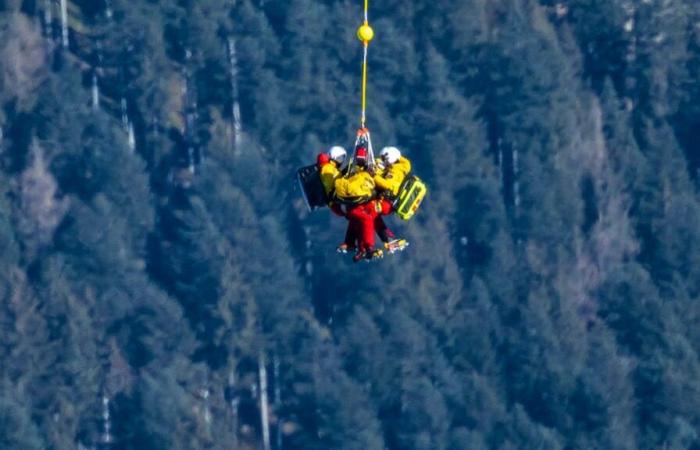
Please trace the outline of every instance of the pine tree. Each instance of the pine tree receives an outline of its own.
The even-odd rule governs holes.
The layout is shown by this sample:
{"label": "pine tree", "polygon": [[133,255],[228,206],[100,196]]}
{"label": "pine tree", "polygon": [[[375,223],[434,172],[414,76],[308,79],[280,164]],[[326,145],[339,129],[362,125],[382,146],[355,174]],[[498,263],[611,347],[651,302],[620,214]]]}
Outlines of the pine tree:
{"label": "pine tree", "polygon": [[4,378],[3,379],[0,392],[0,444],[4,448],[11,448],[19,450],[36,450],[45,448],[46,444],[39,433],[37,426],[33,422],[31,416],[31,409],[27,408],[27,404],[26,395],[20,390]]}

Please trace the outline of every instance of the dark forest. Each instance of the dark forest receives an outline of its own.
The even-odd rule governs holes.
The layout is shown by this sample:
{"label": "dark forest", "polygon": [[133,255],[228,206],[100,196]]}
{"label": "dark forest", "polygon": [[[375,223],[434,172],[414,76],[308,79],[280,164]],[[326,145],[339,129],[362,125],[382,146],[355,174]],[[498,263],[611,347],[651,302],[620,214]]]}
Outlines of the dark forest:
{"label": "dark forest", "polygon": [[700,450],[700,3],[696,0],[370,0],[370,18],[376,35],[370,47],[367,123],[376,147],[398,146],[431,190],[411,221],[388,217],[388,224],[412,243],[407,250],[375,262],[356,264],[335,252],[347,224],[327,209],[307,212],[294,174],[334,144],[351,148],[359,122],[362,47],[355,34],[362,20],[362,0],[0,0],[0,450],[42,450],[517,450]]}

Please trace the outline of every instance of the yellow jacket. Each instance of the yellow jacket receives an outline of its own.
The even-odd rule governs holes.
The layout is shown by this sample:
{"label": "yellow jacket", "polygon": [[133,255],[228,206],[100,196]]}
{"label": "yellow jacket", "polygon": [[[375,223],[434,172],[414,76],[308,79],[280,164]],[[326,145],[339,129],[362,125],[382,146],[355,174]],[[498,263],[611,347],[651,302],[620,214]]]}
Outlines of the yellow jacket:
{"label": "yellow jacket", "polygon": [[323,165],[320,170],[320,175],[321,181],[323,185],[326,196],[329,196],[334,189],[334,184],[336,179],[340,175],[340,171],[337,166],[337,164],[333,161]]}
{"label": "yellow jacket", "polygon": [[360,170],[348,177],[338,177],[335,182],[335,195],[340,201],[348,203],[359,203],[370,200],[374,195],[375,182],[372,176],[366,170]]}
{"label": "yellow jacket", "polygon": [[374,176],[374,180],[378,189],[385,191],[393,196],[398,195],[399,190],[405,178],[411,172],[411,164],[409,160],[403,156],[396,162],[388,167],[380,173],[378,173]]}

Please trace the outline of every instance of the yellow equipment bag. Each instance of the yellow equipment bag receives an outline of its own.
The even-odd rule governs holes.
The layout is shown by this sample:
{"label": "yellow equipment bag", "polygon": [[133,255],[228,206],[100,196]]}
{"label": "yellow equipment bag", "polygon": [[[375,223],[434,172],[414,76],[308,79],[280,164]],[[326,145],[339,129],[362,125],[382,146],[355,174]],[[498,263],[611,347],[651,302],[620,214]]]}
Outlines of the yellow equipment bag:
{"label": "yellow equipment bag", "polygon": [[393,203],[394,209],[398,217],[404,220],[408,220],[413,217],[413,216],[419,207],[427,192],[427,187],[421,179],[414,175],[408,175],[401,188],[397,197]]}
{"label": "yellow equipment bag", "polygon": [[374,190],[375,184],[371,175],[364,171],[360,171],[347,178],[343,177],[336,179],[335,184],[335,196],[338,201],[345,204],[357,204],[364,203],[371,200],[374,196]]}

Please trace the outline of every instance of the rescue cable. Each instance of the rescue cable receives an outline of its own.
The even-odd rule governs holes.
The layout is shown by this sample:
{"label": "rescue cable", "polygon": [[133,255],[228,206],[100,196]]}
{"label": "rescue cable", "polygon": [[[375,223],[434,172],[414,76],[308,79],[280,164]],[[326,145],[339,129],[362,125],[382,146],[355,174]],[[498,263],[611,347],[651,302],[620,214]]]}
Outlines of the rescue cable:
{"label": "rescue cable", "polygon": [[369,0],[364,0],[364,20],[363,25],[360,26],[357,32],[357,36],[363,44],[363,55],[362,76],[361,121],[361,128],[365,128],[366,120],[366,101],[367,83],[368,49],[369,43],[373,38],[374,34],[373,29],[369,26],[368,17],[368,4]]}
{"label": "rescue cable", "polygon": [[[368,155],[368,165],[373,168],[375,161],[369,131],[366,127],[367,82],[368,62],[368,50],[369,44],[374,36],[374,32],[369,23],[368,18],[369,0],[364,0],[364,19],[363,24],[357,29],[357,36],[363,45],[362,79],[361,84],[361,122],[357,137],[355,144],[355,150],[360,144],[366,147]],[[351,170],[355,158],[353,154],[350,165]],[[348,173],[352,172],[350,169]]]}

